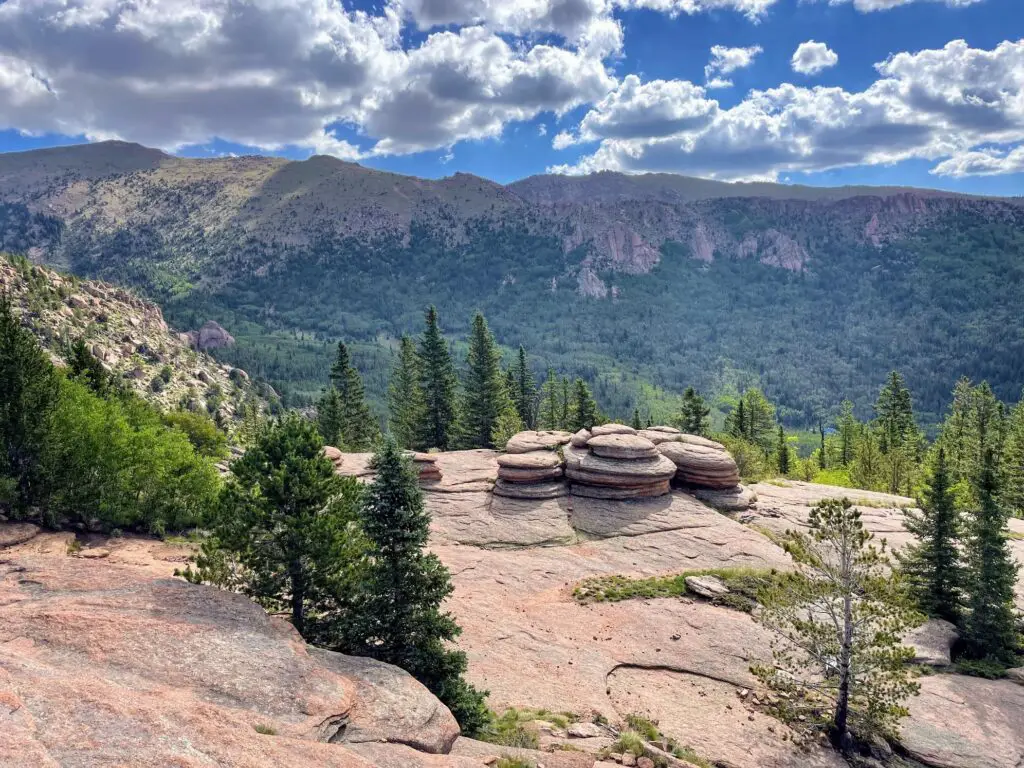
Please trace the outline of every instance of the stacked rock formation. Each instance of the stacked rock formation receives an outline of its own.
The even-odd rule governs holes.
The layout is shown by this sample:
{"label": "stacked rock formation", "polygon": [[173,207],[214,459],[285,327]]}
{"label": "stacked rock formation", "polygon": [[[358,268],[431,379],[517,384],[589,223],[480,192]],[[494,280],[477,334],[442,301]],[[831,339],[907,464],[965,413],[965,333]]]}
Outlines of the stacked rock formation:
{"label": "stacked rock formation", "polygon": [[545,432],[527,431],[513,436],[506,445],[506,453],[498,456],[498,477],[493,490],[496,495],[510,498],[533,499],[548,499],[568,495],[568,487],[564,480],[563,466],[564,462],[560,450],[571,438],[570,433],[555,431]]}
{"label": "stacked rock formation", "polygon": [[658,450],[677,466],[676,480],[684,485],[715,489],[724,489],[733,488],[739,485],[740,479],[738,468],[734,459],[721,444],[698,436],[678,434],[677,439],[663,442],[658,445]]}
{"label": "stacked rock formation", "polygon": [[600,499],[623,500],[656,497],[670,493],[670,481],[676,473],[676,465],[660,453],[654,442],[638,434],[633,428],[618,424],[595,426],[591,431],[583,430],[573,435],[569,446],[565,449],[566,465],[565,474],[571,482],[572,495]]}
{"label": "stacked rock formation", "polygon": [[419,452],[411,452],[406,454],[411,459],[414,468],[418,474],[419,483],[428,483],[439,482],[443,476],[441,469],[437,464],[437,456],[432,454]]}

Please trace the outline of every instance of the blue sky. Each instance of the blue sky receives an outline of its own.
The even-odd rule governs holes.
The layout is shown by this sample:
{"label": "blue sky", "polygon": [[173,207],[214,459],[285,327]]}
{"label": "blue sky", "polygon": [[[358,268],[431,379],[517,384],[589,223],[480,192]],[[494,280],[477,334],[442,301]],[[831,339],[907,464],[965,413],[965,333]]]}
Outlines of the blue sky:
{"label": "blue sky", "polygon": [[[129,0],[0,0],[0,152],[108,138],[130,140],[193,157],[260,152],[303,158],[320,151],[382,169],[432,178],[463,171],[505,182],[548,170],[572,174],[600,170],[677,172],[726,179],[764,178],[812,184],[903,184],[999,195],[1024,195],[1024,3],[1019,0],[394,0],[340,4],[332,0],[157,0],[143,10]],[[714,47],[725,65],[708,71]]]}

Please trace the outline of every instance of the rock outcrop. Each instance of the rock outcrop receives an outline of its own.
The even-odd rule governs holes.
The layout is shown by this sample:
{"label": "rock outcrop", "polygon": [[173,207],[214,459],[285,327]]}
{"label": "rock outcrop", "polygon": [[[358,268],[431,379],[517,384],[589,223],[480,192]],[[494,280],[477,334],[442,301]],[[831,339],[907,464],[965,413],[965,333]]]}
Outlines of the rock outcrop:
{"label": "rock outcrop", "polygon": [[685,485],[719,490],[734,488],[739,485],[740,479],[739,472],[735,461],[722,445],[694,436],[687,435],[676,441],[662,442],[657,449],[672,461],[677,468],[675,476],[678,481]]}
{"label": "rock outcrop", "polygon": [[235,340],[222,326],[210,319],[197,330],[187,332],[187,336],[191,345],[197,350],[205,352],[235,345]]}
{"label": "rock outcrop", "polygon": [[[0,550],[0,765],[21,767],[111,765],[323,766],[357,768],[385,765],[467,768],[483,765],[479,760],[446,756],[459,733],[452,714],[411,676],[397,668],[306,646],[288,622],[271,617],[244,596],[168,578],[179,558],[159,553],[167,544],[112,539],[102,560],[68,556],[64,540],[71,534],[43,534],[25,539],[31,529],[21,528],[12,549]],[[363,744],[372,744],[372,757],[361,753]]]}
{"label": "rock outcrop", "polygon": [[572,495],[597,499],[616,500],[651,498],[669,493],[669,483],[675,472],[675,465],[660,454],[653,443],[637,435],[630,427],[612,424],[594,427],[585,447],[567,447],[564,452],[566,459],[566,476],[570,479]]}

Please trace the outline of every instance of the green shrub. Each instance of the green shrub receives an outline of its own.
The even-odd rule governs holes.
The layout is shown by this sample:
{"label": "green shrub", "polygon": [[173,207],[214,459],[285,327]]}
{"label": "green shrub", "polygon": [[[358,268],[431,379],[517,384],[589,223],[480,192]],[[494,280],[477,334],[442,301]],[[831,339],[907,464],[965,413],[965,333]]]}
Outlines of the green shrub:
{"label": "green shrub", "polygon": [[273,728],[264,724],[257,724],[253,726],[256,732],[262,735],[269,735],[271,736],[276,735],[276,730]]}
{"label": "green shrub", "polygon": [[628,753],[638,757],[643,756],[646,752],[646,746],[643,738],[637,732],[630,730],[625,730],[620,733],[618,738],[611,747],[611,751],[624,754]]}
{"label": "green shrub", "polygon": [[508,756],[502,756],[495,764],[497,768],[536,768],[534,763],[523,758],[519,758]]}
{"label": "green shrub", "polygon": [[531,723],[537,718],[537,713],[532,710],[521,710],[510,708],[499,716],[493,716],[490,725],[475,734],[477,738],[484,741],[510,747],[530,749],[537,749],[539,745],[538,733]]}
{"label": "green shrub", "polygon": [[957,662],[955,666],[956,672],[963,675],[978,677],[990,680],[1003,679],[1006,675],[1007,667],[1003,664],[995,660],[989,659],[974,660],[968,659],[964,659]]}
{"label": "green shrub", "polygon": [[653,742],[658,740],[661,735],[656,723],[645,717],[634,714],[628,714],[625,719],[629,728],[642,736],[648,741]]}

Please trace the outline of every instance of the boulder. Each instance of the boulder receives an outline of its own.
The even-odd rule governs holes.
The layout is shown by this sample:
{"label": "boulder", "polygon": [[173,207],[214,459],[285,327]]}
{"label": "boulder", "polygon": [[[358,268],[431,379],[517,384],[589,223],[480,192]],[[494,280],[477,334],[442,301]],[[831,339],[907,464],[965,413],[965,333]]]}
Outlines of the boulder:
{"label": "boulder", "polygon": [[555,451],[546,450],[527,453],[504,454],[497,457],[497,462],[499,466],[499,477],[501,468],[522,469],[548,469],[562,466],[563,460]]}
{"label": "boulder", "polygon": [[1024,667],[1019,667],[1007,670],[1006,679],[1019,685],[1024,685]]}
{"label": "boulder", "polygon": [[577,448],[585,448],[593,433],[586,429],[582,429],[573,434],[570,441],[570,445]]}
{"label": "boulder", "polygon": [[921,664],[935,667],[948,667],[951,663],[951,651],[960,636],[956,626],[949,622],[941,619],[930,619],[920,626],[911,631],[903,640],[904,644],[913,648],[915,653],[913,663]]}
{"label": "boulder", "polygon": [[654,430],[656,429],[645,429],[639,431],[637,435],[650,441],[656,445],[665,442],[679,442],[683,437],[677,433],[670,433]]}
{"label": "boulder", "polygon": [[600,737],[608,735],[608,731],[596,724],[591,722],[579,722],[568,725],[567,732],[568,736],[574,738],[589,738]]}
{"label": "boulder", "polygon": [[709,599],[717,598],[730,593],[729,589],[721,579],[712,575],[698,575],[694,576],[686,576],[685,583],[688,590],[696,594]]}
{"label": "boulder", "polygon": [[724,445],[704,437],[696,435],[681,433],[679,436],[679,441],[693,445],[701,446],[721,451],[727,450]]}
{"label": "boulder", "polygon": [[672,479],[676,472],[676,467],[669,459],[660,455],[653,458],[624,461],[596,456],[589,452],[570,448],[566,453],[566,475],[570,480],[584,484],[603,485],[614,487],[635,487]]}
{"label": "boulder", "polygon": [[323,454],[333,463],[337,465],[342,463],[344,454],[337,448],[332,446],[325,446],[322,450]]}
{"label": "boulder", "polygon": [[659,454],[657,448],[653,442],[637,435],[619,434],[611,435],[595,435],[588,441],[588,446],[592,453],[598,456],[606,458],[631,460],[656,458]]}
{"label": "boulder", "polygon": [[555,481],[528,483],[510,482],[500,478],[495,482],[493,493],[497,496],[516,499],[535,499],[539,500],[563,497],[569,495],[569,485],[563,481]]}
{"label": "boulder", "polygon": [[721,489],[696,487],[687,490],[690,494],[709,506],[719,511],[728,513],[745,511],[757,502],[757,496],[754,491],[743,485],[737,485],[730,488]]}
{"label": "boulder", "polygon": [[669,426],[665,425],[659,425],[655,426],[647,427],[647,430],[652,431],[673,435],[678,435],[682,434],[680,430],[674,427]]}
{"label": "boulder", "polygon": [[736,463],[728,452],[699,444],[684,442],[668,442],[656,446],[661,454],[671,460],[678,469],[676,479],[685,484],[721,489],[730,488],[739,484],[740,477]]}
{"label": "boulder", "polygon": [[620,434],[635,435],[638,431],[629,426],[620,424],[606,424],[604,425],[598,425],[592,428],[591,432],[593,436],[610,435]]}
{"label": "boulder", "polygon": [[541,450],[555,450],[560,446],[569,443],[572,436],[569,432],[555,431],[526,431],[515,434],[506,444],[506,454],[518,454]]}
{"label": "boulder", "polygon": [[188,332],[189,343],[196,349],[200,351],[206,351],[231,346],[235,343],[235,339],[222,327],[214,321],[209,320],[199,330]]}

